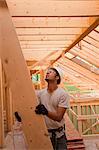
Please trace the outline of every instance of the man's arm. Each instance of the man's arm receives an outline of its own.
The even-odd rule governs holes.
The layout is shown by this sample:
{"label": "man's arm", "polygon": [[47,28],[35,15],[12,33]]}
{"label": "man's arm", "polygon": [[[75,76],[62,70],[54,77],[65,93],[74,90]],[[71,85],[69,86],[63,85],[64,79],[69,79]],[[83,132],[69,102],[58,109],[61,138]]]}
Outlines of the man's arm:
{"label": "man's arm", "polygon": [[63,117],[65,112],[66,112],[66,108],[62,107],[58,107],[57,111],[56,112],[52,112],[48,111],[48,115],[47,116],[51,119],[55,121],[61,122],[59,121],[61,121]]}
{"label": "man's arm", "polygon": [[56,112],[52,112],[48,111],[44,105],[42,104],[38,104],[40,105],[36,106],[35,112],[37,113],[35,114],[41,114],[45,115],[51,119],[55,121],[56,121],[60,122],[62,119],[66,110],[66,108],[62,107],[58,107]]}

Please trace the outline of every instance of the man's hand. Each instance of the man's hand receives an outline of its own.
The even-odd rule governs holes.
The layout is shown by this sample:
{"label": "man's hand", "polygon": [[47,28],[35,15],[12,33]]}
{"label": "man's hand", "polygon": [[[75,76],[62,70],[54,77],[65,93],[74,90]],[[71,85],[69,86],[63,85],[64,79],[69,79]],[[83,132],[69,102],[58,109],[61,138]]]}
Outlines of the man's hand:
{"label": "man's hand", "polygon": [[36,114],[48,115],[48,111],[44,105],[42,104],[38,104],[40,105],[37,105],[35,110]]}

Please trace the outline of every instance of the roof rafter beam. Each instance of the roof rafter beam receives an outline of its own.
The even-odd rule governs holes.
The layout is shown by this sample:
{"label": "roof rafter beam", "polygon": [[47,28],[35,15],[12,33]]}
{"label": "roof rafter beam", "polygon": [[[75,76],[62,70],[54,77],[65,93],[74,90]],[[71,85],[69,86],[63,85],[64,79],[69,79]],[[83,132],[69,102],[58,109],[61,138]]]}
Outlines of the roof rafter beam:
{"label": "roof rafter beam", "polygon": [[63,51],[61,55],[57,57],[57,59],[52,62],[54,63],[58,60],[63,56],[65,56],[63,55],[71,49],[85,37],[93,30],[99,25],[99,16],[90,26],[90,27],[85,30],[72,44],[67,48]]}
{"label": "roof rafter beam", "polygon": [[50,54],[45,57],[44,58],[33,65],[28,68],[31,69],[32,69],[38,65],[43,64],[44,61],[45,63],[47,59],[58,52],[58,50],[51,52]]}
{"label": "roof rafter beam", "polygon": [[90,25],[90,27],[85,30],[84,33],[82,33],[70,46],[63,52],[65,53],[71,49],[72,48],[78,43],[85,37],[94,29],[99,25],[99,18],[97,18],[94,23]]}
{"label": "roof rafter beam", "polygon": [[73,62],[67,58],[65,56],[64,59],[61,59],[57,62],[65,64],[63,65],[68,67],[69,65],[69,68],[84,76],[84,77],[88,77],[86,78],[90,79],[98,84],[99,84],[99,76],[92,72],[88,70],[74,62]]}

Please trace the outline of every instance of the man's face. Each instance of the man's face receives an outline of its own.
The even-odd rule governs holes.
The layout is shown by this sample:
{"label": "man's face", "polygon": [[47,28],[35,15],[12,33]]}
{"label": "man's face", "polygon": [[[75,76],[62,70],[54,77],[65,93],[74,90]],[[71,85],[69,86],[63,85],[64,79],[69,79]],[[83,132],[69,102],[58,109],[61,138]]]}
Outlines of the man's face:
{"label": "man's face", "polygon": [[50,69],[49,68],[46,74],[46,78],[44,79],[49,80],[56,80],[56,72],[54,70]]}

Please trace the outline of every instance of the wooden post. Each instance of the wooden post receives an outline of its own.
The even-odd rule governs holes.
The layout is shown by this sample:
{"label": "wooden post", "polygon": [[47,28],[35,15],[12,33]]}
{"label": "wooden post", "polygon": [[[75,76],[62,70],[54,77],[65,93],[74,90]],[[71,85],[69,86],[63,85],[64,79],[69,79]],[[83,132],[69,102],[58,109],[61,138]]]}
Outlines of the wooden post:
{"label": "wooden post", "polygon": [[9,85],[11,88],[12,95],[12,99],[14,102],[15,107],[15,111],[18,111],[22,119],[22,124],[23,130],[25,134],[27,141],[29,150],[44,149],[52,149],[52,146],[49,138],[46,133],[47,133],[47,131],[45,123],[42,116],[36,115],[35,112],[35,108],[37,104],[35,92],[28,72],[27,66],[22,53],[19,43],[14,27],[12,23],[11,17],[9,13],[7,5],[5,0],[1,0],[3,1],[0,1],[0,25],[1,23],[0,34],[3,36],[0,36],[1,47],[0,48],[1,53],[1,57],[3,64],[4,70],[6,74],[9,84]]}
{"label": "wooden post", "polygon": [[11,90],[8,86],[7,91],[8,98],[7,101],[7,120],[8,126],[7,124],[8,128],[8,131],[11,131],[12,130],[13,122],[13,103],[11,94]]}
{"label": "wooden post", "polygon": [[3,110],[3,84],[2,81],[3,83],[2,78],[2,69],[1,58],[0,60],[0,147],[3,147],[4,145],[4,123]]}
{"label": "wooden post", "polygon": [[44,70],[41,69],[40,72],[40,85],[41,89],[45,87],[46,83],[45,84],[45,79],[44,75],[45,77]]}
{"label": "wooden post", "polygon": [[[78,120],[78,129],[80,134],[82,134],[82,121],[80,120]],[[77,108],[78,118],[80,114],[81,116],[81,107],[79,103],[77,104]]]}

